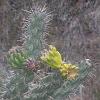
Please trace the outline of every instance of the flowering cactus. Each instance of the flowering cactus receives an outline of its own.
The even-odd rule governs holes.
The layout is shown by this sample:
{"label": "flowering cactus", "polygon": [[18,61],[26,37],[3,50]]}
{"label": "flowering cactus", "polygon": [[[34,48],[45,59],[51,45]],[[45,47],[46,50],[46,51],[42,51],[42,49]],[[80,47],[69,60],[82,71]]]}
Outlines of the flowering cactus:
{"label": "flowering cactus", "polygon": [[61,55],[54,46],[50,45],[49,47],[49,51],[46,51],[41,57],[42,60],[47,63],[50,67],[54,69],[58,69],[63,77],[66,77],[68,79],[75,79],[75,78],[78,74],[78,72],[79,68],[77,66],[70,64],[63,63],[63,61]]}
{"label": "flowering cactus", "polygon": [[[40,57],[41,51],[46,46],[43,44],[46,44],[44,40],[46,40],[44,38],[47,27],[48,22],[49,20],[49,16],[46,12],[45,9],[38,9],[36,10],[31,12],[30,16],[29,16],[28,20],[25,25],[25,31],[23,40],[24,38],[23,46],[25,51],[27,51],[27,53],[22,50],[20,53],[18,48],[16,53],[16,48],[13,48],[11,51],[9,57],[8,55],[8,60],[11,66],[17,70],[14,75],[11,79],[6,86],[7,90],[3,97],[3,100],[50,100],[65,100],[66,96],[68,96],[71,91],[76,88],[81,84],[82,84],[83,79],[87,76],[90,70],[90,69],[89,65],[84,62],[79,64],[78,67],[75,65],[67,63],[64,63],[62,57],[60,53],[55,47],[51,45],[49,46],[49,50],[46,50],[45,53],[43,53],[41,57]],[[45,73],[46,70],[44,65],[41,69],[38,65],[37,60],[40,60],[37,58],[42,58],[41,59],[41,60],[50,66],[52,70]]]}

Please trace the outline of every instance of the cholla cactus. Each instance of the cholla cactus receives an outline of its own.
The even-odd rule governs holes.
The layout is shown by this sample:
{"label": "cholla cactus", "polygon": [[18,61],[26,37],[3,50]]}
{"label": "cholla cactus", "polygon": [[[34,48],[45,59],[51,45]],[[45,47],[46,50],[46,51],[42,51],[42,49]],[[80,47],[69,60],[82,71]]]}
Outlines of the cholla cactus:
{"label": "cholla cactus", "polygon": [[35,7],[34,10],[30,11],[30,12],[29,16],[25,22],[23,29],[24,29],[23,38],[24,36],[24,42],[23,44],[26,49],[31,57],[35,58],[36,59],[40,54],[41,50],[42,50],[45,43],[44,38],[46,34],[45,34],[47,31],[48,23],[50,20],[50,13],[49,15],[46,11],[46,7],[45,6],[41,9],[40,7]]}
{"label": "cholla cactus", "polygon": [[[87,75],[88,75],[90,68],[91,67],[84,62],[77,65],[78,66],[75,65],[63,62],[63,59],[61,55],[54,46],[49,45],[49,50],[46,50],[45,53],[43,53],[41,57],[40,56],[43,49],[44,43],[45,45],[44,37],[47,26],[48,19],[49,17],[47,13],[46,12],[45,8],[41,9],[37,9],[31,12],[31,13],[29,16],[28,20],[25,25],[24,30],[25,28],[25,31],[24,36],[25,34],[23,46],[27,52],[23,53],[22,51],[21,53],[17,52],[11,53],[9,60],[12,67],[18,69],[18,73],[15,73],[14,77],[11,78],[10,82],[8,82],[6,86],[7,88],[7,90],[5,94],[4,95],[4,100],[63,100],[68,96],[71,91],[79,86]],[[43,70],[41,66],[39,67],[38,66],[36,62],[37,62],[38,58],[41,58],[41,60],[49,65],[50,68],[52,69],[51,72],[47,72],[47,74],[41,72],[45,71]]]}

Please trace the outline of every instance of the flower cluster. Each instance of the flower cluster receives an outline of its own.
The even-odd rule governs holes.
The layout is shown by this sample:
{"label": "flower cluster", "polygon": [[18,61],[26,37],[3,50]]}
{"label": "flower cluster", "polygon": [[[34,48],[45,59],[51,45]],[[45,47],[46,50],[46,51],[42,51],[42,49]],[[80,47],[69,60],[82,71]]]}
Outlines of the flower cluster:
{"label": "flower cluster", "polygon": [[67,79],[75,79],[78,74],[79,68],[76,66],[72,64],[62,64],[61,68],[59,69],[62,76],[66,78],[67,76]]}
{"label": "flower cluster", "polygon": [[72,64],[68,64],[64,63],[63,62],[61,55],[54,46],[50,45],[49,48],[49,50],[46,50],[46,51],[41,57],[42,60],[47,63],[50,67],[54,69],[58,69],[63,77],[67,78],[68,79],[75,79],[75,78],[78,74],[79,68],[76,66]]}

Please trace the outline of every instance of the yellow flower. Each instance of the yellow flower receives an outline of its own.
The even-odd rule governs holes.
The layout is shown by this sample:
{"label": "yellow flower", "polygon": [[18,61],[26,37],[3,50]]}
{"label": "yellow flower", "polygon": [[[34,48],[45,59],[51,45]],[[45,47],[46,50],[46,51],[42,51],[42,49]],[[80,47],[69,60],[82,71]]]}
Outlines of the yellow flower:
{"label": "yellow flower", "polygon": [[76,66],[71,64],[62,64],[61,68],[59,69],[63,77],[64,77],[71,80],[71,79],[75,79],[78,74],[79,70],[80,69]]}
{"label": "yellow flower", "polygon": [[49,48],[49,50],[44,53],[41,57],[41,59],[45,62],[52,68],[59,68],[61,65],[63,61],[62,60],[61,54],[58,52],[54,46],[50,45]]}
{"label": "yellow flower", "polygon": [[62,60],[61,54],[58,52],[54,46],[50,45],[49,48],[48,52],[46,49],[46,51],[41,57],[42,60],[47,63],[50,67],[54,69],[58,69],[63,77],[67,78],[68,79],[75,79],[78,74],[79,68],[77,66],[70,64],[64,64]]}

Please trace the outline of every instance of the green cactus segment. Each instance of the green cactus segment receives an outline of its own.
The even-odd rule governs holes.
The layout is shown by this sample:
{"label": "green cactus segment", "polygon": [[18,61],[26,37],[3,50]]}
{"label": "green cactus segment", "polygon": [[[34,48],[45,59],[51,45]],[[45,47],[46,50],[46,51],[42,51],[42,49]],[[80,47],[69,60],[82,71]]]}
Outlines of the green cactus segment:
{"label": "green cactus segment", "polygon": [[[57,72],[53,72],[42,78],[37,82],[39,83],[33,83],[33,86],[28,86],[31,87],[31,91],[27,86],[29,82],[26,82],[28,78],[29,79],[31,78],[29,77],[24,78],[24,75],[18,75],[14,78],[16,79],[11,80],[10,85],[8,85],[9,89],[13,89],[14,88],[15,90],[10,91],[11,93],[9,96],[9,91],[6,93],[5,98],[8,99],[8,98],[11,99],[18,96],[18,93],[20,93],[19,97],[26,93],[29,93],[28,97],[27,95],[19,99],[20,100],[51,100],[49,99],[56,100],[65,100],[65,99],[73,90],[77,89],[79,85],[83,83],[83,81],[89,73],[89,72],[91,69],[90,65],[89,67],[85,62],[80,64],[79,63],[80,71],[79,76],[74,80],[63,80],[63,79],[59,73]],[[11,97],[9,97],[10,95]],[[11,95],[12,93],[12,96]]]}
{"label": "green cactus segment", "polygon": [[28,85],[25,81],[26,78],[22,75],[20,73],[18,76],[18,74],[14,76],[9,83],[8,82],[6,89],[7,87],[7,91],[4,96],[4,100],[25,100],[23,98],[23,94],[28,91]]}
{"label": "green cactus segment", "polygon": [[81,63],[80,65],[79,63],[80,68],[80,72],[78,77],[74,80],[63,80],[60,74],[58,73],[52,73],[49,75],[48,75],[40,80],[40,83],[34,87],[28,100],[50,100],[48,99],[52,98],[52,100],[65,100],[65,99],[73,90],[77,89],[79,85],[83,83],[83,81],[89,73],[89,72],[91,68],[92,67],[90,67],[86,64],[85,63]]}
{"label": "green cactus segment", "polygon": [[27,52],[24,52],[20,51],[22,52],[17,52],[10,54],[8,58],[8,62],[12,68],[22,69],[24,64],[24,63],[28,57],[29,56],[25,53]]}
{"label": "green cactus segment", "polygon": [[44,34],[46,31],[47,25],[47,21],[49,20],[45,20],[48,16],[45,11],[39,10],[41,11],[37,11],[31,12],[31,14],[29,16],[28,22],[27,22],[25,26],[26,26],[25,29],[26,34],[26,38],[24,42],[24,45],[28,52],[31,57],[33,56],[33,58],[37,58],[40,54],[40,53],[43,48],[43,43],[45,42],[44,39]]}

